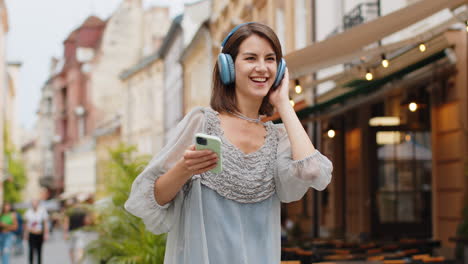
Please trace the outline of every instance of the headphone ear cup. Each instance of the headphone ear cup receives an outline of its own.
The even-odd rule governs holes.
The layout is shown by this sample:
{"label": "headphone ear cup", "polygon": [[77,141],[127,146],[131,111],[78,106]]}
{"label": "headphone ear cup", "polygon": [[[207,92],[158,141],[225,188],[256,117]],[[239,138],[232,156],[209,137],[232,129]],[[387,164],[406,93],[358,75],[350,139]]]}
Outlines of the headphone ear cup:
{"label": "headphone ear cup", "polygon": [[277,71],[276,77],[273,86],[273,88],[277,87],[281,82],[284,77],[285,72],[286,68],[286,63],[284,59],[285,58],[282,58],[278,66]]}
{"label": "headphone ear cup", "polygon": [[228,85],[234,82],[235,80],[235,75],[234,64],[232,58],[229,54],[220,53],[218,56],[218,68],[221,80],[224,85]]}

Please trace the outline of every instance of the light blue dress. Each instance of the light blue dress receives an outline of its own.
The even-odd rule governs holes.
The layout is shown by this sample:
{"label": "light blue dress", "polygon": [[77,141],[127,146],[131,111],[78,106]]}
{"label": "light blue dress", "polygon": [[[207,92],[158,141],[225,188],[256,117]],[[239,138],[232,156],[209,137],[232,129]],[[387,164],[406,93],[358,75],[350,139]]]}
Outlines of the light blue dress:
{"label": "light blue dress", "polygon": [[[143,219],[148,230],[156,234],[168,232],[165,257],[165,264],[214,264],[225,263],[248,264],[265,264],[280,263],[281,238],[280,233],[280,203],[300,200],[310,187],[320,190],[325,189],[331,179],[332,163],[317,150],[310,156],[298,161],[292,160],[289,140],[284,125],[274,125],[271,121],[264,124],[267,132],[264,145],[254,153],[244,154],[226,139],[221,128],[218,113],[210,108],[195,108],[179,124],[171,139],[161,152],[155,156],[151,162],[133,183],[130,196],[125,205],[126,210]],[[168,171],[182,156],[185,150],[193,143],[195,134],[200,132],[218,136],[222,139],[223,172],[219,174],[207,173],[193,176],[172,201],[164,206],[158,205],[154,197],[154,183],[158,177]]]}

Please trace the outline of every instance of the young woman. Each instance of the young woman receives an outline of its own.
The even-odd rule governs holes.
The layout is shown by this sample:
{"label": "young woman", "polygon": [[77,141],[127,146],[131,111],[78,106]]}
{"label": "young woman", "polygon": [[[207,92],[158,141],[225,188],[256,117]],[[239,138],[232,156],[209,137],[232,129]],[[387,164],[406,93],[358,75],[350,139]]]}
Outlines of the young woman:
{"label": "young woman", "polygon": [[14,239],[14,232],[18,227],[17,219],[16,218],[16,214],[12,210],[11,203],[5,202],[2,208],[2,212],[0,218],[0,231],[1,229],[0,238],[0,251],[1,259],[3,264],[8,264],[10,259],[10,255],[12,251]]}
{"label": "young woman", "polygon": [[[289,81],[279,41],[272,29],[260,23],[246,23],[238,26],[231,31],[222,44],[222,51],[213,72],[213,89],[210,108],[195,108],[181,121],[171,139],[133,183],[130,196],[125,206],[128,211],[143,219],[148,229],[156,234],[168,232],[165,259],[165,264],[269,263],[280,263],[280,203],[295,201],[301,198],[310,187],[323,191],[331,179],[332,163],[315,149],[289,102]],[[217,155],[208,150],[196,151],[193,143],[195,134],[200,132],[222,138],[222,173],[211,172],[218,162]],[[278,125],[261,121],[261,115],[272,115],[274,107],[279,114],[284,124]]]}

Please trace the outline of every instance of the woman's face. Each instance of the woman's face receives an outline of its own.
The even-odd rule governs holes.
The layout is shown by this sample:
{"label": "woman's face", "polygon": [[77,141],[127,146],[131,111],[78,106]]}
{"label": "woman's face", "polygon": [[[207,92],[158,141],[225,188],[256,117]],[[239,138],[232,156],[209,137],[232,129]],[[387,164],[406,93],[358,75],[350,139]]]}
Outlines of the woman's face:
{"label": "woman's face", "polygon": [[240,45],[238,54],[235,61],[235,79],[236,95],[240,95],[244,98],[256,98],[260,100],[267,95],[268,92],[274,82],[277,70],[277,59],[273,49],[269,42],[266,39],[254,34],[244,40]]}
{"label": "woman's face", "polygon": [[3,211],[6,212],[10,212],[11,208],[11,205],[9,203],[5,203],[3,207]]}

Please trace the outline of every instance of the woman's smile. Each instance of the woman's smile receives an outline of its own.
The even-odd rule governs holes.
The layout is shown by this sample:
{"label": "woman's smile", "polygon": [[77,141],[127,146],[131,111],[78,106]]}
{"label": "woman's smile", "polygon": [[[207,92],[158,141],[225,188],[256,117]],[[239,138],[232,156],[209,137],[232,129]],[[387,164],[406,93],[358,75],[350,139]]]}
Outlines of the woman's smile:
{"label": "woman's smile", "polygon": [[250,79],[254,84],[256,86],[261,87],[265,87],[268,83],[268,79],[270,78],[264,77],[250,77]]}

